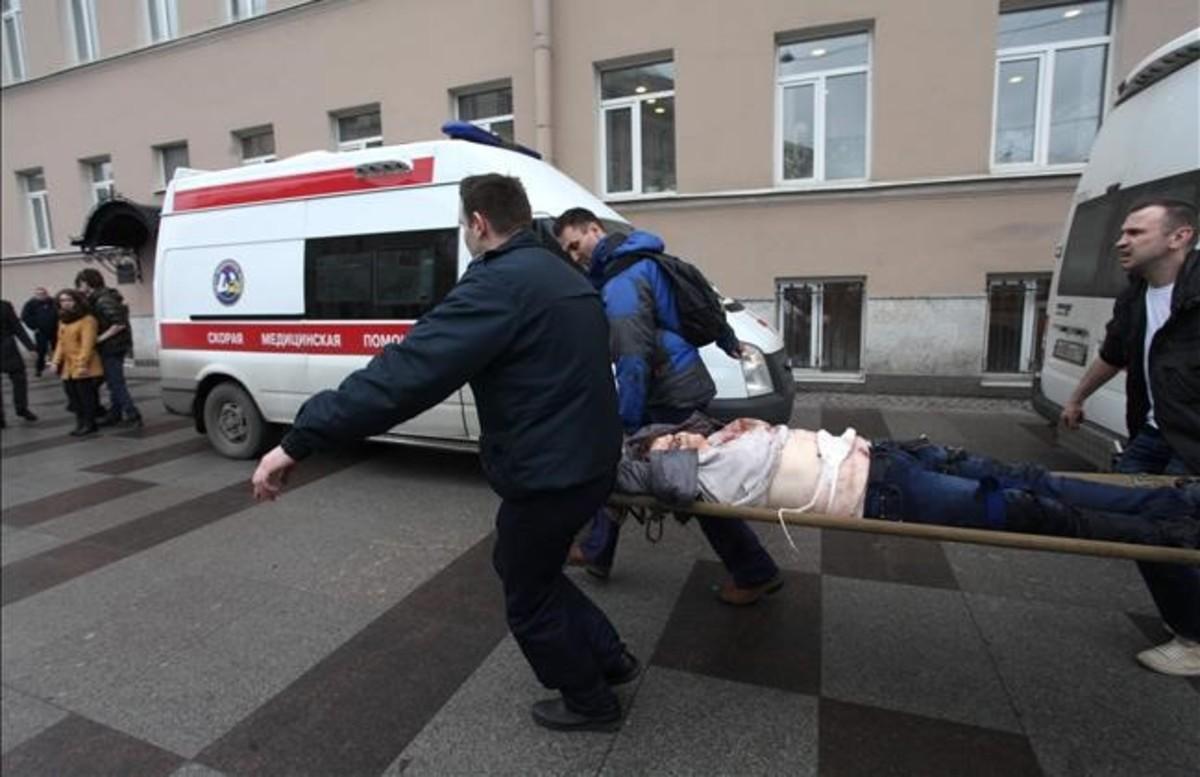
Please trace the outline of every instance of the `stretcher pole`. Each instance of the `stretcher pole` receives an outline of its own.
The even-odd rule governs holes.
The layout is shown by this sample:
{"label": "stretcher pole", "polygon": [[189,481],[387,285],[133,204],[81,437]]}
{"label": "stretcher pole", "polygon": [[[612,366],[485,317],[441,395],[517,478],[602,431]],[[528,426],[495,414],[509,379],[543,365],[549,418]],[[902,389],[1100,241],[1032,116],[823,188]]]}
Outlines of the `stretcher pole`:
{"label": "stretcher pole", "polygon": [[[812,513],[799,514],[784,511],[783,522],[789,525],[817,528],[919,538],[923,539],[1141,561],[1200,565],[1200,550],[1019,533],[872,519],[848,518]],[[700,502],[679,508],[668,507],[647,496],[613,493],[609,498],[609,504],[618,509],[639,509],[663,513],[672,512],[776,524],[781,523],[778,511],[767,508],[734,507],[728,505]]]}

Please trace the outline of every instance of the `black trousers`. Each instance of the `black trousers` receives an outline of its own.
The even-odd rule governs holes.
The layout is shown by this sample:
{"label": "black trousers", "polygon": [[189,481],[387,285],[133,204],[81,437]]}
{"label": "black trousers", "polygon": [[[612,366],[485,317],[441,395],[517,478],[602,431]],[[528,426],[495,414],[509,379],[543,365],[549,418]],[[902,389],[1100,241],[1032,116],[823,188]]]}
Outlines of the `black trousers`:
{"label": "black trousers", "polygon": [[612,488],[611,475],[580,486],[556,492],[544,492],[524,499],[503,501],[496,518],[497,538],[492,560],[504,586],[508,626],[540,682],[548,688],[560,690],[569,707],[581,713],[608,712],[619,703],[603,676],[620,669],[624,646],[606,615],[562,573],[572,538],[600,507]]}
{"label": "black trousers", "polygon": [[[6,371],[12,386],[13,402],[14,408],[17,413],[28,411],[28,393],[27,378],[25,369],[23,365],[19,370]],[[0,398],[0,421],[5,419],[3,400]]]}
{"label": "black trousers", "polygon": [[97,414],[99,379],[95,378],[64,379],[64,386],[80,427],[90,426],[95,423]]}
{"label": "black trousers", "polygon": [[53,352],[55,345],[56,335],[48,335],[40,331],[35,331],[36,355],[35,370],[37,375],[41,375],[46,368],[47,355]]}

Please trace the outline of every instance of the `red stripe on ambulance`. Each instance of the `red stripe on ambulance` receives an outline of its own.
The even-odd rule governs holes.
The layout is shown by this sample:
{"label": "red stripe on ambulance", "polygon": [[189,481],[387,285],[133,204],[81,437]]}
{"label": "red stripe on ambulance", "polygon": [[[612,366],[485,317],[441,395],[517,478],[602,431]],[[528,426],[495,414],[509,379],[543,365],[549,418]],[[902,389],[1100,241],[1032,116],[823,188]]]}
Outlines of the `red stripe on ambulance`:
{"label": "red stripe on ambulance", "polygon": [[410,171],[377,175],[361,176],[353,167],[211,186],[175,191],[174,212],[238,205],[255,204],[290,199],[426,184],[433,182],[434,157],[413,158]]}
{"label": "red stripe on ambulance", "polygon": [[374,355],[388,344],[401,342],[413,326],[412,322],[379,324],[291,323],[198,322],[194,323],[164,323],[160,325],[160,347],[164,349],[300,354],[312,355]]}

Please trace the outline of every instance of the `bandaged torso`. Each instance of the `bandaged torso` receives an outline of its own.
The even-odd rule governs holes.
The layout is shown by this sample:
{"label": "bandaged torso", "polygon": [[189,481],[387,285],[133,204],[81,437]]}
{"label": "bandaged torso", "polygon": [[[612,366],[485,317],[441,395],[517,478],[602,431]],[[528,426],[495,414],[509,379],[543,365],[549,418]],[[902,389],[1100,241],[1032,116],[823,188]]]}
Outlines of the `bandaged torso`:
{"label": "bandaged torso", "polygon": [[870,458],[870,444],[850,430],[838,438],[823,431],[813,432],[763,424],[730,437],[720,432],[708,438],[709,446],[698,453],[700,491],[705,500],[737,506],[783,507],[839,516],[862,517]]}
{"label": "bandaged torso", "polygon": [[862,518],[870,463],[870,443],[849,429],[839,437],[824,431],[790,430],[767,492],[767,503],[770,507],[795,509],[836,516]]}

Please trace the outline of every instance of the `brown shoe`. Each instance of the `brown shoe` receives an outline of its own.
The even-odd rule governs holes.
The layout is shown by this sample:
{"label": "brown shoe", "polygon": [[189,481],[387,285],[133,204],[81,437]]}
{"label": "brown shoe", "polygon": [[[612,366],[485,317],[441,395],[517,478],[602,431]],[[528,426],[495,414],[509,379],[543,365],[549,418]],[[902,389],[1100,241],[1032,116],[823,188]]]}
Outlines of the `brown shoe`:
{"label": "brown shoe", "polygon": [[735,606],[748,606],[756,603],[765,596],[777,592],[783,587],[784,581],[781,575],[777,575],[765,582],[755,586],[747,587],[738,587],[731,578],[723,581],[719,588],[717,595],[718,599],[724,603]]}
{"label": "brown shoe", "polygon": [[605,567],[600,566],[592,562],[586,557],[581,548],[577,543],[573,543],[569,549],[566,563],[568,566],[579,567],[583,567],[587,573],[600,580],[607,580],[610,575],[610,569]]}
{"label": "brown shoe", "polygon": [[569,566],[583,567],[588,565],[589,561],[585,556],[580,546],[576,543],[572,543],[569,549],[566,563]]}

